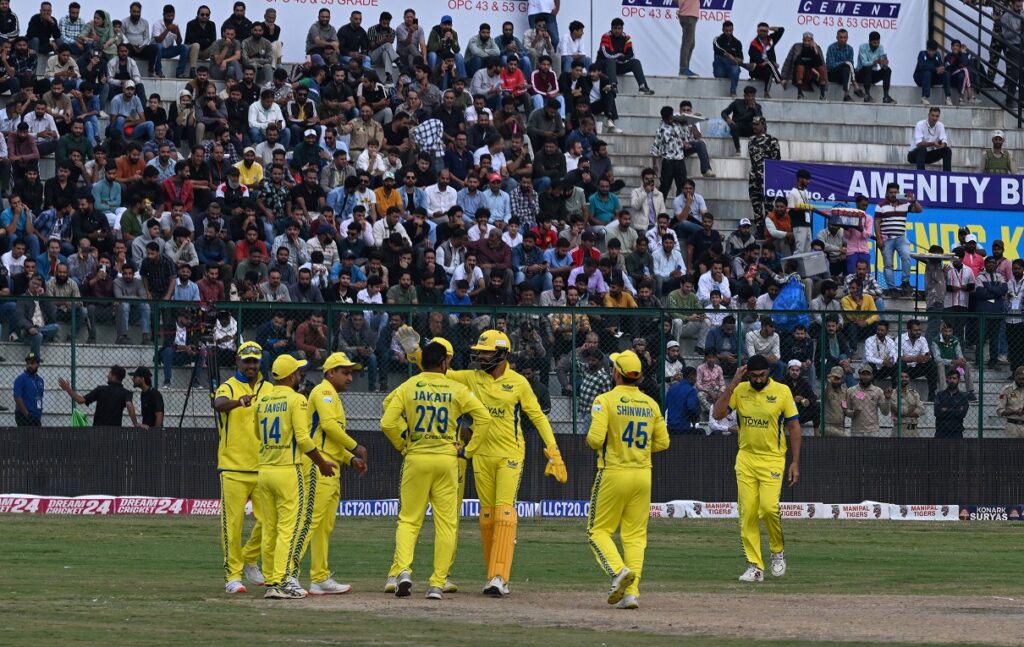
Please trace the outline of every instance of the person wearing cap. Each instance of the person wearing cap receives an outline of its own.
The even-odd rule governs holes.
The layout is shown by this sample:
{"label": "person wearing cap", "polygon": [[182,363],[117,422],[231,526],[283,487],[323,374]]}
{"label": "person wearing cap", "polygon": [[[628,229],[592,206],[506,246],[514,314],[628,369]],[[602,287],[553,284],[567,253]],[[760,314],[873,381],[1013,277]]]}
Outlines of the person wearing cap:
{"label": "person wearing cap", "polygon": [[800,360],[795,359],[788,361],[785,375],[780,382],[790,388],[799,413],[801,425],[810,424],[816,434],[820,420],[820,409],[817,396],[808,378],[802,376],[803,365]]}
{"label": "person wearing cap", "polygon": [[821,397],[824,402],[824,424],[821,429],[821,435],[827,437],[844,437],[848,435],[846,429],[846,414],[847,400],[846,374],[843,368],[838,365],[829,370]]}
{"label": "person wearing cap", "polygon": [[[327,459],[338,464],[348,464],[362,476],[367,468],[367,450],[348,434],[346,414],[340,394],[348,390],[353,380],[353,372],[361,367],[340,351],[329,355],[323,365],[324,379],[309,395],[309,424],[314,443]],[[350,585],[335,582],[329,567],[328,552],[341,492],[340,473],[331,477],[317,478],[315,464],[304,465],[306,489],[313,501],[309,505],[313,510],[307,545],[310,553],[310,595],[345,594],[352,589]]]}
{"label": "person wearing cap", "polygon": [[432,27],[427,39],[426,47],[427,53],[427,63],[432,69],[436,69],[440,58],[446,54],[451,55],[454,59],[455,66],[460,77],[464,78],[467,76],[464,57],[461,53],[461,48],[458,41],[458,34],[452,27],[453,20],[451,15],[443,15],[439,24]]}
{"label": "person wearing cap", "polygon": [[[759,520],[763,518],[768,533],[771,556],[771,574],[776,577],[784,576],[786,568],[779,502],[784,472],[790,488],[796,484],[800,475],[799,465],[801,441],[801,432],[797,407],[789,388],[769,378],[771,365],[765,357],[754,354],[745,366],[738,368],[733,378],[715,404],[711,415],[718,420],[724,419],[732,409],[737,411],[739,426],[739,448],[735,464],[742,543],[749,567],[739,579],[744,582],[759,582],[763,581],[764,563],[762,559]],[[787,444],[782,427],[789,433],[789,444],[792,448],[792,458],[788,473],[785,467]]]}
{"label": "person wearing cap", "polygon": [[[632,350],[610,355],[614,370],[614,388],[596,398],[591,408],[592,421],[587,432],[587,445],[597,452],[597,472],[592,489],[590,514],[587,529],[589,543],[601,568],[612,581],[606,602],[622,609],[638,609],[639,583],[642,573],[650,506],[652,469],[651,454],[668,449],[670,442],[667,426],[656,401],[641,391],[638,386],[643,379],[643,368],[640,358]],[[625,559],[621,555],[612,538],[619,531]]]}
{"label": "person wearing cap", "polygon": [[979,169],[979,173],[992,174],[1007,174],[1011,175],[1015,173],[1015,168],[1012,155],[1010,151],[1004,149],[1005,134],[1003,130],[997,129],[992,132],[992,146],[982,154],[981,163]]}
{"label": "person wearing cap", "polygon": [[526,449],[522,442],[521,418],[524,414],[532,421],[545,445],[544,452],[549,461],[544,474],[552,476],[560,483],[566,483],[568,476],[550,424],[528,382],[519,374],[510,368],[507,360],[512,350],[508,335],[496,330],[485,330],[471,348],[474,369],[448,372],[448,376],[468,387],[488,408],[492,425],[491,433],[479,447],[473,465],[476,485],[481,506],[480,526],[488,580],[484,593],[498,597],[507,594],[518,522],[515,505]]}
{"label": "person wearing cap", "polygon": [[851,419],[850,435],[857,437],[880,436],[879,421],[879,412],[884,416],[889,415],[893,403],[892,399],[893,391],[891,385],[883,389],[873,384],[874,378],[874,370],[871,364],[864,363],[858,370],[858,383],[848,389],[846,395],[845,415]]}
{"label": "person wearing cap", "polygon": [[[394,592],[397,597],[408,597],[411,591],[413,554],[428,502],[432,505],[435,530],[433,570],[427,589],[427,599],[441,599],[455,554],[460,503],[458,499],[458,454],[470,458],[490,440],[494,415],[466,386],[446,375],[451,361],[446,345],[432,341],[423,348],[419,358],[423,372],[409,378],[390,395],[381,422],[381,429],[395,448],[404,454],[400,490],[400,508],[395,539],[394,557],[385,586],[385,592]],[[463,449],[457,448],[460,438],[458,420],[463,415],[472,419],[473,438]],[[409,353],[418,351],[418,342],[409,337],[412,347],[402,349]]]}
{"label": "person wearing cap", "polygon": [[132,386],[140,389],[140,399],[142,422],[140,428],[146,430],[163,427],[164,421],[164,401],[161,393],[153,385],[151,369],[140,365],[132,374]]}
{"label": "person wearing cap", "polygon": [[[912,387],[909,374],[904,369],[900,376],[900,392],[898,396],[893,398],[892,406],[896,407],[897,398],[899,402],[899,412],[893,411],[894,422],[898,422],[898,438],[919,437],[919,419],[924,413],[924,405],[918,389]],[[997,407],[997,416],[999,412]]]}
{"label": "person wearing cap", "polygon": [[35,353],[30,352],[25,359],[25,370],[14,380],[13,389],[13,397],[15,405],[15,419],[17,427],[36,427],[41,426],[45,388],[45,381],[38,373],[40,361],[39,356]]}
{"label": "person wearing cap", "polygon": [[[264,597],[271,599],[292,599],[306,597],[306,591],[300,587],[295,577],[311,523],[313,510],[309,503],[309,493],[316,491],[317,473],[328,478],[335,474],[338,465],[319,453],[310,430],[310,418],[307,400],[297,390],[307,363],[288,354],[277,356],[272,365],[273,387],[263,390],[256,399],[256,434],[259,440],[259,458],[258,495],[263,509],[262,558],[267,589]],[[317,471],[310,470],[308,483],[304,467],[308,464],[304,454],[317,466]]]}
{"label": "person wearing cap", "polygon": [[[214,396],[214,408],[217,413],[219,439],[218,450],[218,468],[221,486],[221,543],[224,553],[226,593],[245,593],[242,576],[252,584],[259,586],[264,584],[264,576],[258,565],[261,549],[263,518],[261,500],[257,492],[259,464],[259,439],[254,417],[254,404],[262,392],[268,391],[271,387],[263,381],[260,371],[263,347],[252,341],[241,343],[236,353],[236,373],[219,385]],[[248,540],[243,547],[242,536],[246,501],[252,499],[255,524]]]}
{"label": "person wearing cap", "polygon": [[239,181],[253,191],[263,181],[264,175],[264,167],[256,161],[257,155],[254,147],[248,146],[243,151],[242,160],[235,164],[233,167],[239,170]]}
{"label": "person wearing cap", "polygon": [[1019,366],[1013,372],[1013,382],[1005,386],[1000,392],[996,412],[998,416],[1006,418],[1006,435],[1012,438],[1019,438],[1024,437],[1024,366]]}

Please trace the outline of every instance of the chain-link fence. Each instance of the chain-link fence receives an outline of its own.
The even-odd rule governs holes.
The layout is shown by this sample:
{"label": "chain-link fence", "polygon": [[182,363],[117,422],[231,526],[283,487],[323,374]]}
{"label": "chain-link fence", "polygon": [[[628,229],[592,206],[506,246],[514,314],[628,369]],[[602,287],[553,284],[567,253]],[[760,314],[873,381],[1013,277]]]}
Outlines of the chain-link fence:
{"label": "chain-link fence", "polygon": [[210,396],[217,383],[234,372],[234,350],[242,340],[259,342],[265,350],[265,370],[281,352],[308,358],[307,385],[322,379],[318,367],[330,352],[342,350],[362,366],[344,400],[351,429],[375,431],[381,414],[381,399],[413,370],[392,333],[405,322],[417,329],[425,341],[441,335],[455,348],[454,369],[470,367],[470,348],[483,329],[496,328],[507,332],[512,343],[511,364],[529,378],[557,434],[586,433],[591,400],[611,386],[608,354],[629,349],[638,352],[646,372],[641,388],[664,405],[671,432],[711,434],[735,432],[735,422],[709,420],[708,411],[738,366],[756,352],[772,361],[772,377],[789,385],[796,397],[805,433],[824,436],[999,437],[1024,435],[1024,376],[1017,388],[1012,372],[1024,363],[1024,319],[958,309],[919,313],[843,311],[838,300],[816,311],[710,308],[642,308],[621,297],[628,307],[388,305],[313,304],[224,302],[210,308],[183,302],[98,301],[19,297],[0,304],[3,328],[0,407],[0,426],[16,425],[15,384],[28,351],[41,356],[43,425],[66,425],[73,403],[58,383],[63,378],[81,396],[108,382],[111,366],[122,365],[130,376],[139,365],[148,369],[165,402],[164,427],[210,427],[214,425]]}

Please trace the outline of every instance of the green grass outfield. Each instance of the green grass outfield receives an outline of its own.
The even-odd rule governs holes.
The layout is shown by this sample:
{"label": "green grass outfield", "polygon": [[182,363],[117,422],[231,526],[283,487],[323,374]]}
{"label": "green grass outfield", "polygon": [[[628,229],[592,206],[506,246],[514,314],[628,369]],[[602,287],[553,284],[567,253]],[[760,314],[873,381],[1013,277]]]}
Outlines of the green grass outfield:
{"label": "green grass outfield", "polygon": [[[216,518],[136,517],[59,517],[0,514],[0,644],[104,643],[109,644],[206,644],[222,640],[371,644],[521,645],[525,639],[536,645],[743,645],[751,640],[731,635],[659,636],[646,633],[641,625],[601,632],[564,626],[543,626],[497,615],[498,630],[477,618],[402,616],[403,601],[380,593],[390,562],[394,519],[338,519],[330,554],[338,580],[354,584],[356,593],[319,604],[263,601],[261,589],[242,596],[224,595]],[[1018,566],[1024,524],[912,523],[833,521],[786,521],[789,575],[753,588],[735,581],[743,567],[736,521],[652,520],[642,590],[644,594],[705,593],[714,595],[845,594],[1024,597]],[[600,605],[607,583],[585,541],[583,520],[524,520],[520,525],[511,599],[564,592],[590,592]],[[452,575],[464,591],[451,598],[478,596],[484,578],[475,521],[463,520],[459,559]],[[432,529],[426,523],[417,554],[414,599],[420,605],[430,564]],[[347,600],[359,595],[365,601],[358,609],[346,609]]]}

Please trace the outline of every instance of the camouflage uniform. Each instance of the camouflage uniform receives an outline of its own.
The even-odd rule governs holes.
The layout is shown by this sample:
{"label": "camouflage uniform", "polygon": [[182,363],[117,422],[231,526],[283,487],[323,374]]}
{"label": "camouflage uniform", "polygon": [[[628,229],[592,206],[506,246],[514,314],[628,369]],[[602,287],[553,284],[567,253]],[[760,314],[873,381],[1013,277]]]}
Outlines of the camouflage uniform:
{"label": "camouflage uniform", "polygon": [[882,389],[872,384],[866,388],[858,384],[846,390],[847,405],[846,414],[851,417],[850,435],[858,437],[880,437],[879,412],[883,415],[889,415],[891,398],[885,398]]}
{"label": "camouflage uniform", "polygon": [[822,399],[825,404],[825,420],[822,429],[822,436],[840,437],[848,435],[845,426],[845,415],[846,389],[841,386],[838,390],[827,384],[823,391]]}
{"label": "camouflage uniform", "polygon": [[[760,135],[754,135],[749,139],[748,148],[750,163],[750,169],[748,175],[748,190],[753,212],[758,221],[762,224],[766,213],[772,209],[764,194],[764,160],[781,160],[781,154],[779,140],[763,131]],[[764,123],[763,117],[755,117],[754,122],[760,121]]]}

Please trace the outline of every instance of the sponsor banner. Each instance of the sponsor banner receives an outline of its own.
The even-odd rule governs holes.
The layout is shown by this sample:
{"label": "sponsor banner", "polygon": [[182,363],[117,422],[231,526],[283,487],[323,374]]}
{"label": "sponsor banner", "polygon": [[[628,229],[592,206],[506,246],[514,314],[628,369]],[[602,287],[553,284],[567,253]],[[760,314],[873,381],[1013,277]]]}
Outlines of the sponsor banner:
{"label": "sponsor banner", "polygon": [[[800,42],[803,32],[812,32],[824,55],[839,29],[846,29],[856,58],[860,45],[866,44],[870,31],[878,31],[892,66],[893,84],[913,86],[913,67],[898,62],[915,60],[927,37],[928,0],[892,0],[885,2],[853,0],[700,0],[700,19],[697,24],[696,44],[691,61],[691,69],[703,77],[713,76],[713,39],[720,35],[722,23],[728,19],[735,23],[734,36],[743,44],[744,62],[749,60],[747,53],[758,21],[785,28],[785,33],[776,47],[777,60],[781,68],[791,47]],[[677,75],[681,28],[676,14],[677,0],[593,0],[593,25],[587,23],[587,32],[595,45],[603,32],[607,31],[612,12],[625,21],[625,31],[631,35],[634,46],[647,74]],[[559,13],[559,26],[564,26],[562,17]],[[748,76],[744,71],[741,75],[745,80]],[[574,3],[563,3],[563,8]]]}
{"label": "sponsor banner", "polygon": [[[887,183],[896,182],[902,192],[912,192],[925,208],[923,214],[911,214],[912,219],[924,215],[932,208],[987,211],[1020,211],[1024,201],[1024,176],[932,171],[926,170],[920,171],[910,167],[887,168],[821,164],[768,160],[765,164],[765,191],[768,196],[783,195],[795,186],[795,174],[800,169],[809,170],[813,178],[809,189],[812,202],[825,203],[851,203],[857,194],[866,195],[873,203],[884,199]],[[913,128],[909,125],[906,138],[909,143]]]}
{"label": "sponsor banner", "polygon": [[570,518],[587,517],[589,514],[590,504],[588,500],[542,500],[539,504],[539,516],[543,518]]}
{"label": "sponsor banner", "polygon": [[736,502],[705,502],[689,500],[679,500],[666,503],[667,509],[671,509],[675,513],[667,516],[706,519],[738,518],[738,508]]}
{"label": "sponsor banner", "polygon": [[1022,505],[1012,505],[1006,506],[991,505],[987,506],[960,506],[958,510],[953,516],[954,519],[958,518],[963,521],[1021,521],[1024,508]]}

